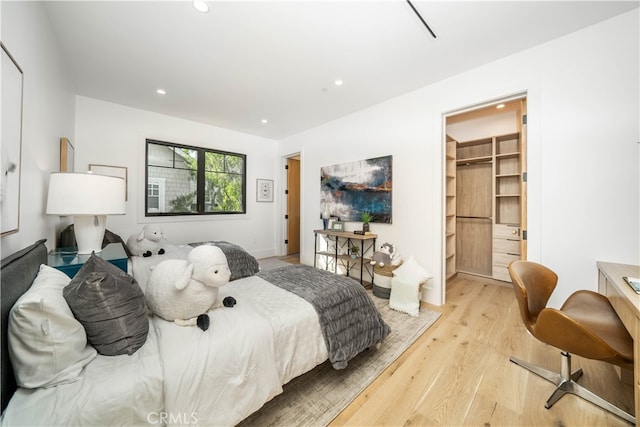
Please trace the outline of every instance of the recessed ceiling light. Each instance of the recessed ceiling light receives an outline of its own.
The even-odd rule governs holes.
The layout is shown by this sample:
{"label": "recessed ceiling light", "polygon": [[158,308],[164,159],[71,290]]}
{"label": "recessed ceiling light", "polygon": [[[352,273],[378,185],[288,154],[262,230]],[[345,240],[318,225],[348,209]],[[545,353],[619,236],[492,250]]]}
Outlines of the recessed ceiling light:
{"label": "recessed ceiling light", "polygon": [[206,2],[202,0],[196,0],[194,1],[193,2],[193,7],[200,12],[205,13],[209,12],[209,8]]}
{"label": "recessed ceiling light", "polygon": [[157,89],[156,92],[161,95],[166,95],[166,91],[163,89]]}
{"label": "recessed ceiling light", "polygon": [[337,79],[339,80],[335,80],[334,84],[337,86],[339,86],[343,85],[344,81],[343,83],[343,80]]}
{"label": "recessed ceiling light", "polygon": [[266,124],[268,123],[268,120],[267,119],[263,119],[262,118],[261,123]]}
{"label": "recessed ceiling light", "polygon": [[495,108],[500,109],[505,108],[505,104],[502,103],[495,106],[497,107]]}

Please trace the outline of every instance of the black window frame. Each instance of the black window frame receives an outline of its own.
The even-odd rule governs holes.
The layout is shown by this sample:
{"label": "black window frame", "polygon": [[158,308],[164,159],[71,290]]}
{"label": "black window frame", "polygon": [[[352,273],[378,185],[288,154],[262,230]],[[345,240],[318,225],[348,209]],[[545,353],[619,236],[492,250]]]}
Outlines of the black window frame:
{"label": "black window frame", "polygon": [[[246,215],[247,195],[246,191],[247,183],[246,175],[247,167],[247,158],[246,154],[239,153],[175,143],[147,138],[145,144],[145,217],[187,216],[216,215]],[[148,199],[149,177],[149,144],[162,145],[172,148],[192,150],[198,152],[196,175],[196,211],[186,212],[149,212]],[[205,211],[205,163],[206,153],[211,153],[221,155],[228,155],[242,158],[243,163],[242,174],[242,211],[225,211],[209,212]],[[150,165],[153,167],[163,167],[156,165]]]}

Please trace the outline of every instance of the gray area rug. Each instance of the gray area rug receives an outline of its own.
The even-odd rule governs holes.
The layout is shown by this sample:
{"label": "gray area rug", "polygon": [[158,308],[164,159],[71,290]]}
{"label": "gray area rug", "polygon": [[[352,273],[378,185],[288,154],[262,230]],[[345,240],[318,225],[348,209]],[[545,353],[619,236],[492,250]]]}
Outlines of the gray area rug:
{"label": "gray area rug", "polygon": [[422,334],[437,320],[441,314],[422,307],[417,318],[389,309],[388,300],[376,297],[369,293],[386,322],[391,326],[392,332],[384,341],[380,349],[373,349],[365,351],[350,361],[346,370],[334,370],[329,362],[325,362],[307,373],[294,379],[283,387],[284,392],[267,403],[258,411],[239,424],[241,427],[254,426],[326,426],[345,408]]}

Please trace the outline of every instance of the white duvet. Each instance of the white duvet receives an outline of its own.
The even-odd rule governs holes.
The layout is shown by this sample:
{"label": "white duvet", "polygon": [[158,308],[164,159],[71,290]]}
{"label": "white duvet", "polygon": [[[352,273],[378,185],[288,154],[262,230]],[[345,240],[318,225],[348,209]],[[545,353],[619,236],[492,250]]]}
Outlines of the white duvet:
{"label": "white duvet", "polygon": [[[154,316],[150,320],[150,331],[145,345],[131,356],[98,356],[84,368],[78,381],[54,387],[31,390],[18,388],[2,418],[2,426],[34,425],[86,426],[181,425],[220,426],[235,425],[282,391],[282,385],[328,359],[328,354],[315,309],[305,300],[254,276],[231,282],[220,288],[220,297],[233,296],[238,303],[232,308],[222,307],[209,311],[210,327],[206,332],[194,326],[182,327]],[[160,259],[141,259],[137,261],[136,279],[145,288],[148,268]],[[179,257],[182,250],[172,255]]]}
{"label": "white duvet", "polygon": [[258,409],[265,403],[282,391],[282,385],[326,360],[328,355],[315,310],[304,300],[255,276],[229,283],[220,289],[220,297],[233,296],[238,303],[232,308],[223,307],[210,311],[210,328],[205,332],[196,327],[181,327],[156,317],[154,322],[159,334],[160,351],[164,374],[165,407],[168,425],[184,424],[185,417],[194,425],[234,425]]}

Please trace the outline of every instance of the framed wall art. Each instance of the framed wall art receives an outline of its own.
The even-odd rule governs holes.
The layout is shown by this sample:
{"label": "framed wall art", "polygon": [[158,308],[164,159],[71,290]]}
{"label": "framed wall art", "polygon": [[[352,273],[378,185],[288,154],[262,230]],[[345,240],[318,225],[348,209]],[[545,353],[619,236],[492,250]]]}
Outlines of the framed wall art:
{"label": "framed wall art", "polygon": [[125,182],[125,201],[128,200],[128,171],[126,167],[105,165],[99,164],[89,164],[89,171],[99,175],[103,175],[116,177],[123,178]]}
{"label": "framed wall art", "polygon": [[331,215],[339,217],[341,221],[348,221],[360,222],[363,213],[367,212],[374,216],[372,222],[381,223],[392,223],[392,155],[323,167],[321,169],[321,202],[328,206]]}
{"label": "framed wall art", "polygon": [[74,172],[74,156],[75,158],[74,148],[68,138],[62,137],[60,140],[60,172]]}
{"label": "framed wall art", "polygon": [[0,235],[6,235],[19,231],[20,204],[21,157],[23,92],[23,72],[4,44],[0,42],[1,52],[1,90],[2,94],[1,131],[1,154],[0,215],[1,220]]}
{"label": "framed wall art", "polygon": [[274,193],[274,181],[267,179],[257,179],[257,183],[256,186],[257,190],[257,194],[256,198],[257,202],[273,202],[274,198],[273,199]]}

